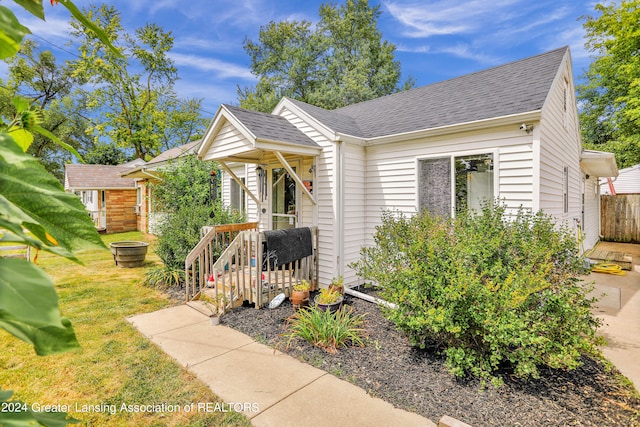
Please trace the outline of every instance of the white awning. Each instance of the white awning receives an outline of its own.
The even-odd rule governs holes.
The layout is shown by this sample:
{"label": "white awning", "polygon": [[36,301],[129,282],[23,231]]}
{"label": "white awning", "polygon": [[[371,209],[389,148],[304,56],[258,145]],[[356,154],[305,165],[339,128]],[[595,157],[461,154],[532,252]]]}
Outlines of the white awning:
{"label": "white awning", "polygon": [[583,150],[580,160],[580,165],[581,169],[585,174],[596,177],[617,177],[619,173],[616,162],[615,154],[611,153],[592,150]]}

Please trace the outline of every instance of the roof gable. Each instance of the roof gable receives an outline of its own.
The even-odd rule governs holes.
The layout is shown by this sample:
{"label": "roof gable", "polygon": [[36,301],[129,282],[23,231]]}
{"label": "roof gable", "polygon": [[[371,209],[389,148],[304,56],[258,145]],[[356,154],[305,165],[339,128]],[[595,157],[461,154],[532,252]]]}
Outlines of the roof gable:
{"label": "roof gable", "polygon": [[548,95],[558,71],[568,51],[568,46],[549,52],[463,76],[329,111],[299,101],[289,100],[321,123],[339,133],[366,139],[405,133],[478,121],[541,110]]}
{"label": "roof gable", "polygon": [[207,130],[205,138],[198,151],[199,158],[206,160],[219,160],[232,157],[245,160],[256,160],[261,158],[264,151],[279,151],[298,154],[317,154],[321,147],[308,136],[283,117],[276,115],[253,111],[223,104],[216,114]]}

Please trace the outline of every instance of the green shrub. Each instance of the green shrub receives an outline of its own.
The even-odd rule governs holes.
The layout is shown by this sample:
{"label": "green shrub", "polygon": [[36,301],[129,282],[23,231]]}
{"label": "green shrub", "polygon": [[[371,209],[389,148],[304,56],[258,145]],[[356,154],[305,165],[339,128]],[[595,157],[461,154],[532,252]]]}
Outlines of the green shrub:
{"label": "green shrub", "polygon": [[501,368],[509,368],[519,378],[539,377],[539,366],[571,369],[580,365],[580,355],[597,352],[595,332],[600,322],[590,314],[592,300],[585,298],[591,288],[578,280],[582,262],[578,255],[576,239],[567,228],[555,227],[553,217],[520,209],[516,216],[505,215],[505,207],[488,204],[478,213],[461,212],[453,219],[430,216],[427,212],[408,218],[399,213],[385,212],[374,236],[375,245],[361,250],[361,260],[353,265],[361,276],[378,282],[382,289],[382,297],[397,305],[397,309],[384,309],[385,315],[410,337],[413,344],[422,348],[429,344],[435,344],[443,349],[448,367],[457,377],[468,373],[500,383],[495,374]]}
{"label": "green shrub", "polygon": [[[162,180],[152,186],[153,203],[156,209],[166,213],[166,217],[158,227],[158,238],[155,248],[157,254],[168,269],[184,269],[184,263],[187,255],[196,245],[200,239],[200,231],[203,226],[243,222],[245,219],[243,213],[233,212],[222,206],[219,198],[216,202],[210,200],[209,187],[210,171],[216,168],[215,164],[198,160],[195,155],[188,155],[173,161],[162,171]],[[224,248],[217,248],[218,255]]]}
{"label": "green shrub", "polygon": [[333,354],[341,347],[345,347],[350,344],[364,346],[363,337],[365,333],[363,328],[364,322],[364,315],[353,315],[353,308],[346,307],[332,313],[330,310],[323,311],[314,306],[309,308],[297,311],[295,316],[289,321],[286,332],[282,336],[287,339],[287,349],[295,338],[300,338],[304,339],[313,345]]}

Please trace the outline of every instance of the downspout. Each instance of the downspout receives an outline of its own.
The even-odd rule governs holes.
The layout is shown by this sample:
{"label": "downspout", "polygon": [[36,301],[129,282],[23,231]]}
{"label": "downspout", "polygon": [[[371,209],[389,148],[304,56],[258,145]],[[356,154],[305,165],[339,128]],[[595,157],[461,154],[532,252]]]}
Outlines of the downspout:
{"label": "downspout", "polygon": [[381,299],[370,295],[368,295],[350,288],[345,287],[345,294],[347,294],[364,300],[370,302],[387,307],[392,309],[396,309],[398,305]]}
{"label": "downspout", "polygon": [[616,194],[615,188],[612,180],[611,177],[607,177],[607,180],[608,184],[611,194],[615,196]]}
{"label": "downspout", "polygon": [[344,141],[337,139],[337,157],[336,174],[337,172],[336,182],[337,204],[336,211],[338,227],[338,252],[336,262],[337,272],[337,276],[343,276],[344,272],[343,259],[344,261],[344,162]]}
{"label": "downspout", "polygon": [[594,186],[595,185],[596,186],[597,194],[596,193],[597,201],[597,208],[598,216],[597,214],[598,222],[598,239],[601,240],[605,237],[604,236],[602,232],[602,227],[601,222],[602,224],[601,205],[601,198],[600,183],[598,178],[595,178]]}

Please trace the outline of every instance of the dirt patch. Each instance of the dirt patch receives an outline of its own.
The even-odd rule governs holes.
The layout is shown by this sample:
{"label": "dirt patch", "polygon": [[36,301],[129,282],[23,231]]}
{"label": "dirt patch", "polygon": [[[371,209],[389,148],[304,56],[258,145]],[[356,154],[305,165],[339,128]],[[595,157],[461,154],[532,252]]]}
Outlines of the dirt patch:
{"label": "dirt patch", "polygon": [[628,426],[639,425],[640,402],[615,379],[615,372],[610,372],[598,361],[584,357],[582,366],[574,371],[544,370],[540,379],[523,382],[504,374],[504,386],[497,389],[490,385],[483,390],[478,381],[473,379],[456,379],[446,371],[443,357],[434,350],[419,350],[412,347],[407,338],[382,316],[376,305],[347,295],[344,302],[353,308],[355,313],[366,313],[366,329],[369,335],[365,346],[341,349],[337,354],[331,355],[299,339],[286,351],[279,335],[284,331],[286,319],[294,312],[288,300],[274,310],[245,307],[232,310],[221,318],[223,323],[246,334],[267,345],[275,346],[292,356],[363,388],[371,395],[381,398],[397,407],[414,412],[435,421],[447,414],[476,427],[497,425],[524,426]]}

